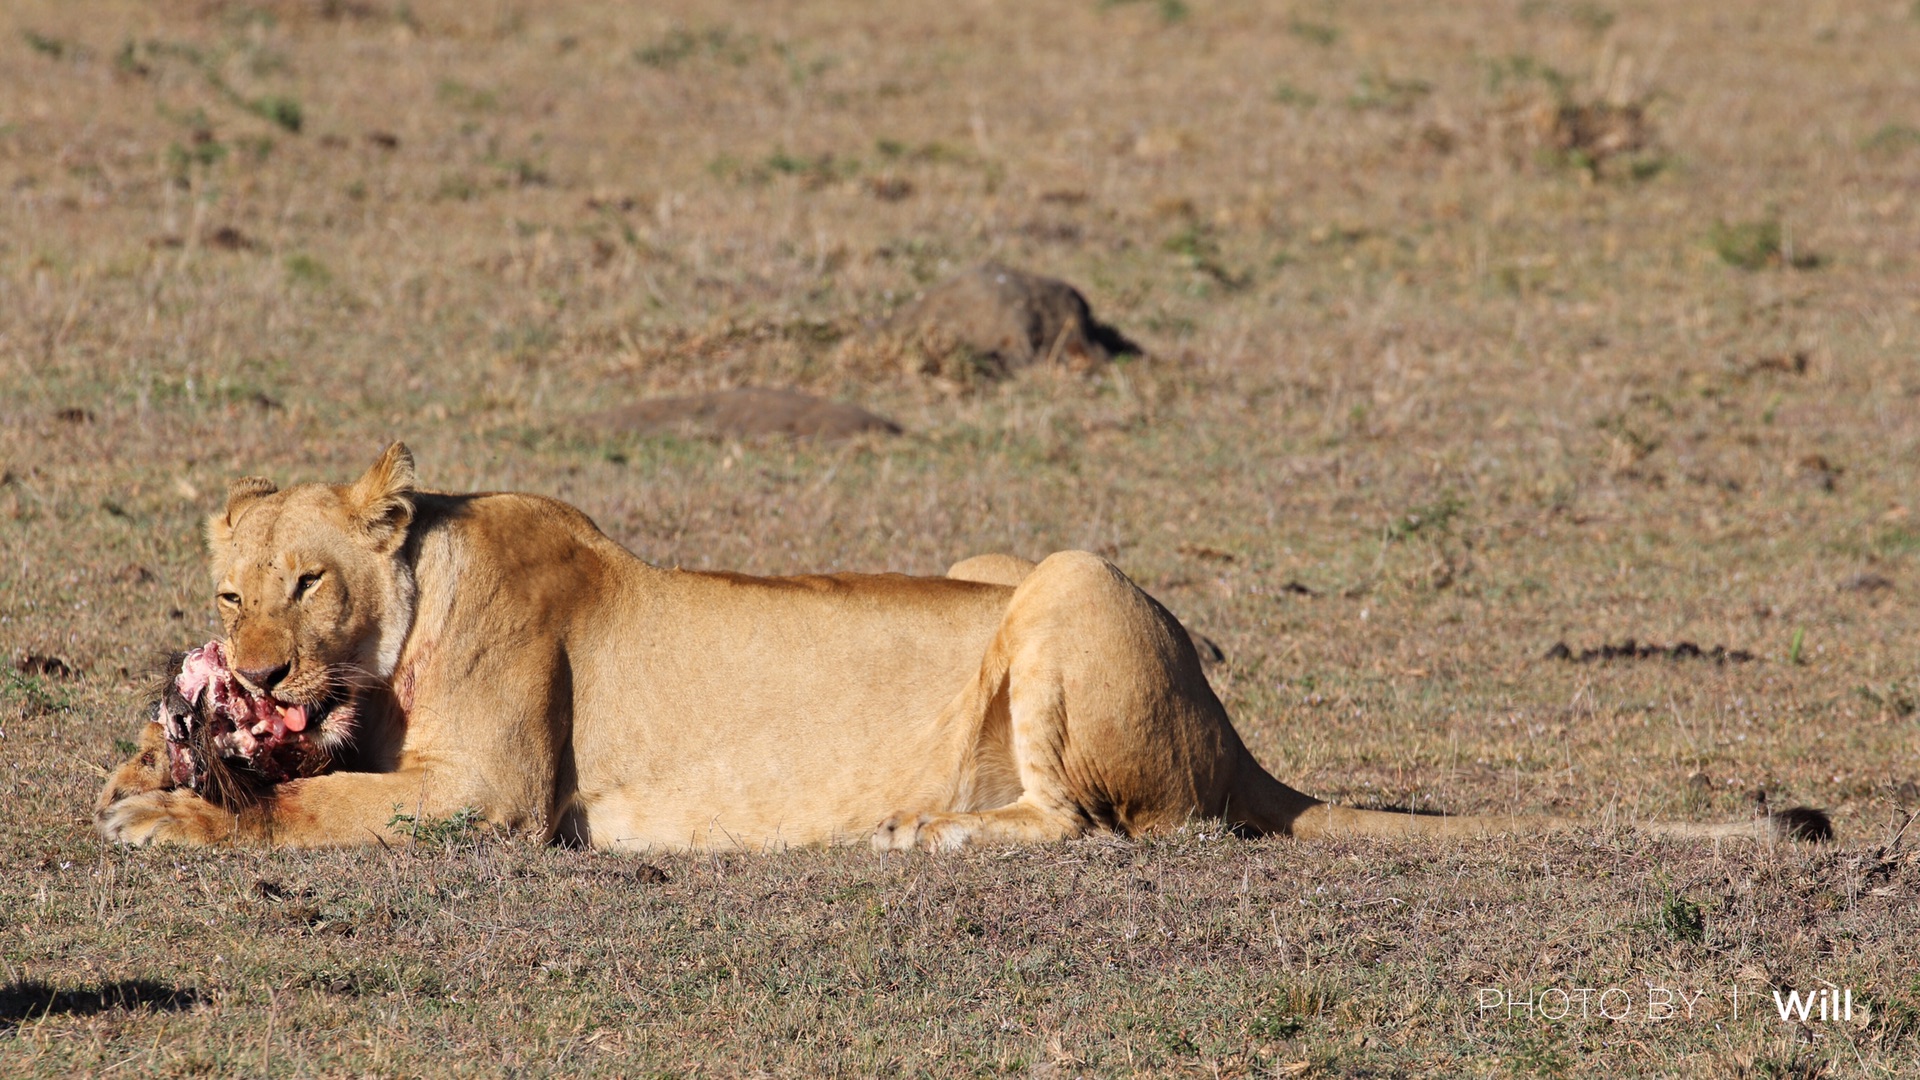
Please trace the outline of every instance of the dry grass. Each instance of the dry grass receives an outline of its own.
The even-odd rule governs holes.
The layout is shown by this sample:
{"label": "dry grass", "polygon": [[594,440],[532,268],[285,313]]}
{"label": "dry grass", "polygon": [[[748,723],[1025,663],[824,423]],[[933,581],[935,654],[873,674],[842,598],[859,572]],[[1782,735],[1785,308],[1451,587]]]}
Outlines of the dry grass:
{"label": "dry grass", "polygon": [[[1904,4],[1232,4],[1220,2],[773,6],[18,0],[0,14],[0,646],[60,662],[0,676],[9,875],[0,888],[0,1072],[125,1073],[1074,1073],[1893,1075],[1920,1068],[1920,994],[1910,960],[1920,866],[1883,846],[1916,799],[1916,341],[1920,341],[1912,60],[1920,28]],[[927,861],[830,852],[654,859],[670,880],[649,884],[632,860],[455,838],[417,851],[316,854],[114,852],[91,837],[86,808],[158,653],[210,635],[196,524],[235,473],[340,479],[404,435],[435,485],[558,493],[652,561],[764,571],[846,566],[931,572],[976,551],[1103,550],[1227,650],[1216,683],[1261,760],[1303,789],[1363,804],[1708,819],[1748,814],[1750,790],[1833,809],[1842,842],[1823,851],[1698,850],[1616,837],[1461,846],[1247,843],[1194,835]],[[965,388],[837,365],[835,344],[927,283],[989,258],[1067,279],[1153,355],[1086,378],[1046,371]],[[642,395],[789,384],[875,408],[910,434],[826,445],[600,437],[577,418]],[[1855,1024],[1493,1021],[1474,1007],[1478,986],[1801,987],[1850,985],[1873,1017]],[[1752,650],[1753,662],[1543,660],[1626,638]]]}

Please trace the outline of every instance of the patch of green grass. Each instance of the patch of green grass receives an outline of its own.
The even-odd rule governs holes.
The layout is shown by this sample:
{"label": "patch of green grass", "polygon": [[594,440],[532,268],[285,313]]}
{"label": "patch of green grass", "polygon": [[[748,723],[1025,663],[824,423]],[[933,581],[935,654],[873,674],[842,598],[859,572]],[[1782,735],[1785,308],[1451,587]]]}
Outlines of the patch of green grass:
{"label": "patch of green grass", "polygon": [[1320,102],[1317,95],[1286,82],[1282,82],[1276,85],[1272,95],[1273,100],[1280,104],[1301,107],[1312,107]]}
{"label": "patch of green grass", "polygon": [[296,252],[285,257],[284,265],[289,281],[295,284],[315,287],[329,285],[333,279],[331,270],[317,258],[305,252]]}
{"label": "patch of green grass", "polygon": [[747,165],[732,155],[720,155],[709,164],[708,171],[714,175],[749,184],[764,184],[777,177],[795,177],[809,188],[816,188],[858,175],[862,164],[856,159],[827,153],[811,156],[793,154],[784,149],[776,149],[755,162]]}
{"label": "patch of green grass", "polygon": [[266,161],[275,147],[275,142],[271,137],[264,135],[245,135],[234,138],[234,146],[244,154],[249,161],[257,164]]}
{"label": "patch of green grass", "polygon": [[1888,122],[1860,141],[1861,149],[1869,152],[1896,153],[1920,147],[1920,128],[1911,125]]}
{"label": "patch of green grass", "polygon": [[1595,35],[1603,33],[1615,23],[1617,16],[1613,10],[1587,0],[1576,0],[1570,3],[1563,0],[1523,0],[1518,12],[1524,20],[1549,15],[1558,16]]}
{"label": "patch of green grass", "polygon": [[1871,552],[1880,557],[1902,557],[1920,554],[1920,528],[1894,524],[1880,527],[1874,534],[1870,546]]}
{"label": "patch of green grass", "polygon": [[1222,261],[1221,246],[1212,229],[1197,222],[1190,222],[1162,242],[1162,249],[1178,256],[1191,268],[1210,282],[1231,291],[1245,289],[1253,283],[1253,275],[1249,272],[1233,270]]}
{"label": "patch of green grass", "polygon": [[1390,520],[1383,533],[1390,541],[1404,541],[1419,536],[1435,536],[1450,533],[1455,522],[1467,508],[1467,503],[1456,495],[1449,492],[1431,502],[1416,507]]}
{"label": "patch of green grass", "polygon": [[726,26],[715,26],[696,31],[680,27],[672,28],[658,39],[633,50],[633,59],[641,65],[670,71],[686,60],[698,58],[719,61],[737,67],[747,65],[759,47],[758,39],[751,35],[739,35]]}
{"label": "patch of green grass", "polygon": [[194,137],[186,142],[172,141],[167,148],[167,160],[170,170],[175,177],[185,179],[194,169],[207,169],[224,160],[229,154],[229,146],[208,135]]}
{"label": "patch of green grass", "polygon": [[1611,28],[1617,20],[1617,15],[1613,10],[1591,2],[1576,2],[1569,6],[1568,15],[1571,20],[1593,34],[1600,34]]}
{"label": "patch of green grass", "polygon": [[559,343],[559,337],[548,322],[524,321],[496,330],[492,336],[492,346],[498,353],[523,363],[535,363]]}
{"label": "patch of green grass", "polygon": [[1379,71],[1363,72],[1358,78],[1355,91],[1346,99],[1348,107],[1355,110],[1377,109],[1394,112],[1406,112],[1433,91],[1433,85],[1425,80],[1396,78]]}
{"label": "patch of green grass", "polygon": [[78,54],[77,47],[64,40],[40,33],[30,29],[21,31],[21,38],[31,50],[50,59],[59,60],[67,58],[70,53]]}
{"label": "patch of green grass", "polygon": [[508,159],[493,161],[493,165],[502,172],[507,183],[517,187],[545,186],[551,183],[551,176],[543,165],[527,157],[514,157]]}
{"label": "patch of green grass", "polygon": [[1528,54],[1510,54],[1484,61],[1485,82],[1489,91],[1497,92],[1511,85],[1542,84],[1549,88],[1557,98],[1566,99],[1572,83],[1564,73]]}
{"label": "patch of green grass", "polygon": [[1704,944],[1707,931],[1707,915],[1699,903],[1668,889],[1662,899],[1659,910],[1659,926],[1662,932],[1675,941],[1696,944]]}
{"label": "patch of green grass", "polygon": [[1709,234],[1709,243],[1723,262],[1744,270],[1753,271],[1780,264],[1782,255],[1782,227],[1778,218],[1767,218],[1738,222],[1716,222]]}
{"label": "patch of green grass", "polygon": [[1671,170],[1676,165],[1672,155],[1660,152],[1642,152],[1627,156],[1626,162],[1626,176],[1629,181],[1639,183],[1651,180]]}
{"label": "patch of green grass", "polygon": [[1191,14],[1191,10],[1185,0],[1099,0],[1098,7],[1104,9],[1119,7],[1134,3],[1147,2],[1152,3],[1164,24],[1171,25],[1184,21]]}
{"label": "patch of green grass", "polygon": [[1718,221],[1709,232],[1709,244],[1724,263],[1748,271],[1784,267],[1796,269],[1812,269],[1821,265],[1819,256],[1803,251],[1790,251],[1785,245],[1784,228],[1779,218],[1770,216],[1765,218],[1735,222]]}
{"label": "patch of green grass", "polygon": [[289,133],[300,134],[305,121],[304,111],[298,99],[283,95],[268,95],[245,102],[247,110],[275,124]]}
{"label": "patch of green grass", "polygon": [[1899,682],[1891,682],[1881,686],[1858,685],[1853,690],[1854,695],[1874,706],[1876,710],[1898,719],[1905,719],[1920,711],[1920,696],[1910,687]]}
{"label": "patch of green grass", "polygon": [[433,197],[437,200],[450,201],[472,201],[484,193],[479,183],[469,174],[461,172],[447,174],[441,177],[435,188]]}
{"label": "patch of green grass", "polygon": [[1339,41],[1340,31],[1332,25],[1307,21],[1295,17],[1288,22],[1287,29],[1289,34],[1301,40],[1320,47],[1329,47]]}
{"label": "patch of green grass", "polygon": [[421,817],[405,812],[403,808],[396,807],[387,824],[389,828],[418,846],[427,848],[444,847],[470,842],[479,836],[486,823],[480,812],[472,808],[463,808],[446,818]]}
{"label": "patch of green grass", "polygon": [[792,155],[783,150],[778,150],[764,157],[761,164],[768,172],[783,175],[800,175],[814,172],[820,169],[828,162],[827,158],[808,159]]}
{"label": "patch of green grass", "polygon": [[496,91],[471,85],[455,79],[445,78],[436,83],[435,96],[438,101],[452,108],[469,112],[488,112],[499,108],[499,99]]}
{"label": "patch of green grass", "polygon": [[0,656],[0,661],[8,665],[0,668],[0,703],[27,715],[45,715],[69,710],[73,704],[71,694],[46,677],[22,673],[11,667],[11,656]]}

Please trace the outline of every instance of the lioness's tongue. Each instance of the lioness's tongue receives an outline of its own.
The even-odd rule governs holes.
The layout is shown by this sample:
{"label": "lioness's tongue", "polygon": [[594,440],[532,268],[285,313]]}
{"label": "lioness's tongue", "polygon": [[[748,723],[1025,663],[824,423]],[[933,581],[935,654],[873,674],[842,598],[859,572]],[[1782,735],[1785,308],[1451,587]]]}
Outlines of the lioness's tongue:
{"label": "lioness's tongue", "polygon": [[304,731],[308,721],[307,707],[303,705],[292,705],[282,709],[281,718],[287,730],[298,733]]}

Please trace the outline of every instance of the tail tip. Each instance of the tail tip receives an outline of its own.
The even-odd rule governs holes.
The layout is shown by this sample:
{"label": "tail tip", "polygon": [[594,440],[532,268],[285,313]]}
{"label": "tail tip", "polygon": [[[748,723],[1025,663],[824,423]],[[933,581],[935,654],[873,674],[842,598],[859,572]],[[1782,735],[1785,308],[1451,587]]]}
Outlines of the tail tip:
{"label": "tail tip", "polygon": [[1768,814],[1768,821],[1774,835],[1777,839],[1816,842],[1830,841],[1834,834],[1829,816],[1822,810],[1812,807],[1800,806]]}

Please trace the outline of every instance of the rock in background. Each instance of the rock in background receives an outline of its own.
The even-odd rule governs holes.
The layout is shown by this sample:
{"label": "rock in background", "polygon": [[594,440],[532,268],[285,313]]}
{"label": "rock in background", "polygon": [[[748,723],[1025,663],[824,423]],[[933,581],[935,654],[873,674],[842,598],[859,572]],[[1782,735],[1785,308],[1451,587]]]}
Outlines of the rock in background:
{"label": "rock in background", "polygon": [[1057,365],[1082,374],[1104,365],[1119,355],[1144,351],[1117,330],[1096,320],[1084,296],[1068,283],[989,262],[936,285],[871,330],[848,341],[837,352],[842,366],[879,374],[891,371],[933,376],[963,387],[1004,377],[1036,365]]}

